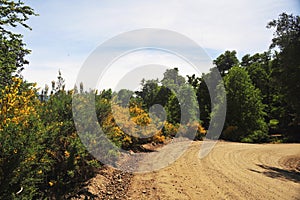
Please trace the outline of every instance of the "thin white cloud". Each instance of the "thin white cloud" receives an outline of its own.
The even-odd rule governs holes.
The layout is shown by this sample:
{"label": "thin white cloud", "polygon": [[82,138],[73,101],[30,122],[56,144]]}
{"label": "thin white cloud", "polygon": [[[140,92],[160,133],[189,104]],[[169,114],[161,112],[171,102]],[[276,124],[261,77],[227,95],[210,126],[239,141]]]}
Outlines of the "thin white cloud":
{"label": "thin white cloud", "polygon": [[[100,78],[98,85],[99,89],[106,89],[110,88],[115,89],[118,85],[121,80],[125,77],[130,77],[130,81],[129,79],[128,82],[140,83],[143,78],[148,79],[154,79],[158,78],[160,81],[163,77],[163,73],[165,72],[165,69],[179,68],[179,73],[183,76],[194,74],[200,75],[205,72],[205,74],[208,70],[199,72],[199,68],[195,69],[192,65],[181,58],[173,54],[166,52],[155,50],[142,50],[140,51],[133,52],[125,56],[121,57],[111,64],[108,69]],[[145,69],[144,73],[139,76],[128,76],[129,73],[138,69],[139,68],[143,68]],[[164,70],[160,70],[153,68],[153,72],[149,70],[148,66],[159,66]],[[202,67],[203,70],[209,67],[203,66]],[[135,88],[139,87],[136,84]],[[135,89],[133,88],[125,88],[128,89]]]}
{"label": "thin white cloud", "polygon": [[[30,81],[37,81],[41,86],[56,78],[58,69],[62,70],[68,82],[75,83],[76,73],[86,58],[98,45],[114,36],[127,31],[143,28],[156,28],[173,30],[185,35],[195,41],[200,45],[215,52],[222,52],[228,49],[234,49],[238,51],[240,57],[247,53],[253,53],[267,50],[272,37],[272,31],[265,28],[267,22],[278,17],[280,13],[285,12],[299,14],[299,4],[297,0],[266,0],[262,1],[258,0],[206,1],[208,0],[164,1],[155,0],[151,1],[100,1],[96,0],[86,1],[73,0],[75,1],[51,0],[40,2],[29,0],[28,2],[41,16],[31,18],[30,24],[33,28],[32,33],[24,32],[26,41],[33,52],[29,59],[31,64],[29,68],[25,70],[24,75]],[[47,69],[46,73],[42,72]]]}

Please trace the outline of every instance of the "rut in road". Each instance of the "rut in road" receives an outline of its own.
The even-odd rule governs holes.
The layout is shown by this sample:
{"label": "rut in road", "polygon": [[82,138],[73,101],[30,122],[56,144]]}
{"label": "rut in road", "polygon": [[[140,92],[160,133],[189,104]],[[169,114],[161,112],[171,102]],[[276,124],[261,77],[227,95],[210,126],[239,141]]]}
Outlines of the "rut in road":
{"label": "rut in road", "polygon": [[204,158],[200,159],[198,155],[202,142],[193,142],[186,152],[177,160],[172,164],[165,168],[158,171],[140,174],[136,174],[131,182],[127,195],[130,199],[176,199],[180,200],[185,199],[263,199],[300,199],[300,144],[250,144],[223,142],[218,142],[210,154]]}

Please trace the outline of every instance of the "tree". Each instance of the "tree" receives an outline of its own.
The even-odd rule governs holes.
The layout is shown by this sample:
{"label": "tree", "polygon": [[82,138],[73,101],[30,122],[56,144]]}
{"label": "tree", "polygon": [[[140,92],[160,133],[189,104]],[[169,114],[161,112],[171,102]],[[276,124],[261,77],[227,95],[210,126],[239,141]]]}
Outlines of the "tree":
{"label": "tree", "polygon": [[260,90],[263,97],[264,103],[268,103],[269,83],[269,75],[268,71],[264,68],[262,64],[258,63],[254,63],[252,64],[246,68],[246,70],[248,73],[254,86]]}
{"label": "tree", "polygon": [[162,85],[166,87],[171,90],[178,91],[179,87],[185,84],[185,78],[183,76],[179,75],[179,71],[178,68],[173,68],[175,69],[167,69],[162,80],[161,81]]}
{"label": "tree", "polygon": [[[158,104],[165,107],[168,121],[175,124],[180,122],[180,115],[181,117],[180,107],[177,95],[181,87],[185,85],[185,78],[179,74],[178,67],[173,69],[169,69],[164,73],[164,77],[161,81],[157,80],[142,80],[142,87],[141,91],[136,92],[137,96],[143,100],[144,110],[148,111],[151,106]],[[157,116],[164,116],[163,110],[161,113],[156,113]]]}
{"label": "tree", "polygon": [[9,83],[11,79],[12,74],[16,72],[20,72],[24,69],[24,65],[30,63],[24,57],[29,54],[30,50],[25,47],[26,46],[22,39],[24,37],[20,34],[17,34],[12,32],[11,30],[19,25],[31,30],[31,29],[26,23],[30,16],[35,15],[34,10],[28,6],[24,5],[23,1],[4,0],[0,0],[0,42],[1,40],[0,47],[0,87]]}
{"label": "tree", "polygon": [[271,96],[270,98],[271,87],[270,83],[271,63],[271,57],[270,52],[266,52],[262,53],[257,53],[251,56],[250,54],[246,54],[242,59],[241,66],[245,67],[245,68],[249,75],[253,83],[256,88],[260,89],[261,93],[263,97],[263,103],[269,105]]}
{"label": "tree", "polygon": [[144,107],[147,111],[152,105],[156,104],[157,96],[159,92],[159,87],[158,82],[160,81],[156,80],[145,80],[143,79],[141,83],[142,88],[141,91],[137,91],[136,93],[138,97],[139,97],[143,100],[144,106]]}
{"label": "tree", "polygon": [[[137,100],[141,99],[143,103],[143,108],[145,111],[149,111],[149,110],[153,105],[158,104],[164,107],[166,106],[169,99],[172,93],[171,90],[164,86],[160,86],[158,80],[142,80],[142,87],[141,91],[136,91],[137,98],[131,100],[139,101]],[[156,114],[159,118],[165,116],[165,114],[163,110],[156,110]]]}
{"label": "tree", "polygon": [[271,49],[277,47],[282,51],[285,49],[295,45],[300,42],[299,40],[300,34],[300,17],[298,16],[294,16],[291,14],[289,15],[285,13],[282,13],[277,20],[273,20],[268,23],[267,28],[275,28],[276,30],[273,35],[272,43],[270,46]]}
{"label": "tree", "polygon": [[172,93],[170,97],[169,96],[168,101],[166,105],[167,121],[174,125],[178,123],[180,123],[181,113],[180,105],[176,95],[174,94],[176,93]]}
{"label": "tree", "polygon": [[189,85],[190,85],[195,89],[193,90],[197,91],[197,87],[198,88],[201,81],[201,78],[195,76],[197,75],[193,74],[192,76],[187,75],[188,81],[187,81]]}
{"label": "tree", "polygon": [[238,65],[239,62],[236,56],[236,51],[225,51],[225,53],[220,55],[220,56],[216,58],[213,62],[219,70],[221,73],[223,77],[227,71],[231,68],[236,65]]}
{"label": "tree", "polygon": [[[273,67],[271,76],[274,81],[277,85],[284,97],[286,102],[290,105],[293,111],[288,114],[293,116],[291,123],[292,126],[288,129],[295,133],[299,132],[300,128],[299,126],[300,122],[300,92],[300,59],[299,55],[300,49],[300,17],[286,14],[287,13],[282,13],[277,20],[274,20],[268,23],[267,28],[275,28],[274,36],[272,40],[272,44],[270,45],[270,49],[279,48],[279,53],[275,52],[275,58],[273,63]],[[291,129],[295,129],[294,131]]]}
{"label": "tree", "polygon": [[184,84],[186,85],[181,86],[178,93],[178,97],[180,105],[181,113],[181,123],[184,124],[191,123],[197,121],[199,121],[199,106],[198,106],[196,94],[192,87],[188,84]]}
{"label": "tree", "polygon": [[271,59],[270,51],[266,51],[268,52],[261,53],[257,53],[251,56],[250,54],[246,54],[242,59],[241,66],[246,67],[252,65],[250,64],[258,63],[264,65],[264,67],[268,68],[269,64],[269,63]]}
{"label": "tree", "polygon": [[[200,119],[205,129],[208,129],[211,117],[210,118],[211,110],[211,100],[208,88],[202,77],[202,81],[201,81],[197,90],[197,98],[199,106],[200,114]],[[204,75],[202,76],[206,76],[208,75]]]}
{"label": "tree", "polygon": [[196,77],[194,73],[192,76],[187,76],[188,80],[188,83],[193,87],[196,94],[198,104],[200,113],[200,120],[205,129],[208,129],[210,120],[211,108],[211,101],[209,91],[205,81],[204,80],[204,76],[206,79],[206,81],[210,80],[211,76],[211,73],[207,73],[209,74],[202,74],[202,77]]}
{"label": "tree", "polygon": [[[213,100],[218,97],[216,95],[221,92],[217,90],[217,86],[218,86],[220,82],[220,78],[216,75],[219,74],[219,70],[215,67],[210,69],[210,72],[206,74],[202,74],[200,78],[195,76],[194,74],[191,76],[187,76],[188,78],[188,82],[194,89],[195,90],[200,112],[200,119],[201,123],[205,129],[208,129],[210,125],[212,109],[211,111],[211,100]],[[208,86],[210,86],[210,90],[209,92]]]}
{"label": "tree", "polygon": [[117,102],[120,106],[124,107],[128,107],[129,105],[130,100],[132,96],[134,93],[133,91],[126,89],[122,89],[116,94],[117,98]]}
{"label": "tree", "polygon": [[264,106],[262,103],[262,98],[259,90],[254,87],[248,74],[245,69],[236,66],[230,69],[229,73],[224,77],[224,81],[227,95],[227,114],[226,118],[225,129],[222,134],[223,138],[235,141],[254,142],[261,142],[266,140],[267,134],[267,126],[264,120]]}

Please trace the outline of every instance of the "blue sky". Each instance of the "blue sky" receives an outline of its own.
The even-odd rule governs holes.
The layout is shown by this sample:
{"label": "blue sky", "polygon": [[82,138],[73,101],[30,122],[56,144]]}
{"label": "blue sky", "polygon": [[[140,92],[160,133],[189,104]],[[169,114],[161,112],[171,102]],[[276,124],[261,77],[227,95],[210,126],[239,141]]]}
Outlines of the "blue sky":
{"label": "blue sky", "polygon": [[[280,13],[285,12],[299,15],[300,7],[299,0],[223,0],[218,1],[190,0],[181,1],[169,0],[135,1],[131,0],[123,1],[109,1],[91,0],[85,1],[47,0],[41,1],[29,0],[25,2],[33,7],[40,16],[31,18],[28,23],[34,29],[30,31],[21,31],[24,35],[24,39],[27,44],[28,48],[32,49],[32,54],[28,57],[30,64],[23,73],[25,79],[31,82],[37,82],[40,88],[46,84],[50,85],[51,81],[56,79],[58,70],[62,71],[68,88],[73,87],[78,73],[85,60],[97,46],[116,35],[132,30],[144,28],[155,28],[172,30],[188,37],[196,42],[207,51],[208,55],[213,59],[226,50],[237,50],[239,59],[247,53],[263,52],[268,49],[272,36],[273,31],[265,28],[268,21],[276,19]],[[110,76],[102,85],[103,88],[111,87],[122,75],[121,71],[127,66],[141,64],[146,60],[154,59],[157,64],[161,63],[175,67],[185,67],[184,63],[173,58],[169,55],[157,55],[148,51],[132,55],[115,64],[110,73],[116,75],[112,80]],[[185,74],[190,72],[182,69]]]}

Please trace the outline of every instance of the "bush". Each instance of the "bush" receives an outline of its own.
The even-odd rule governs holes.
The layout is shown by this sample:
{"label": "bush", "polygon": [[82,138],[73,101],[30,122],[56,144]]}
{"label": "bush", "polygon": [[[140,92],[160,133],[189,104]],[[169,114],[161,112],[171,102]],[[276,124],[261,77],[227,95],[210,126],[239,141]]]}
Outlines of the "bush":
{"label": "bush", "polygon": [[95,164],[99,164],[88,153],[78,137],[72,118],[71,99],[72,101],[72,91],[67,92],[60,88],[53,92],[49,97],[46,93],[42,103],[39,99],[34,85],[23,82],[21,78],[13,78],[11,85],[4,87],[0,94],[1,98],[0,113],[0,199],[39,199],[48,197],[53,198],[66,198],[76,194],[86,180],[92,176],[95,168]]}
{"label": "bush", "polygon": [[40,116],[42,117],[45,128],[44,134],[46,139],[45,144],[46,148],[44,153],[51,158],[50,169],[45,174],[44,184],[42,187],[46,195],[55,198],[67,197],[74,196],[81,189],[84,182],[93,176],[95,168],[99,167],[100,163],[93,158],[87,151],[85,147],[82,143],[77,133],[73,119],[72,108],[72,100],[73,90],[69,91],[65,91],[62,87],[57,87],[53,84],[51,95],[43,99],[47,99],[40,107]]}
{"label": "bush", "polygon": [[44,153],[45,145],[44,127],[41,121],[41,119],[36,108],[40,103],[35,94],[36,92],[32,85],[24,83],[22,79],[18,78],[12,78],[12,84],[5,86],[1,92],[0,117],[0,199],[25,198],[29,199],[37,197],[39,191],[39,187],[44,181],[44,173],[50,169],[48,164],[50,161],[49,157]]}
{"label": "bush", "polygon": [[241,142],[254,143],[252,142],[258,143],[267,142],[268,140],[267,141],[267,137],[266,133],[260,130],[256,130],[258,131],[254,131],[253,134],[251,134],[246,137],[241,139]]}
{"label": "bush", "polygon": [[165,121],[163,129],[163,133],[165,137],[175,137],[176,133],[178,132],[179,124],[173,125],[172,123],[166,122]]}
{"label": "bush", "polygon": [[164,143],[166,138],[165,137],[163,134],[162,130],[158,131],[153,137],[153,142],[158,143]]}
{"label": "bush", "polygon": [[195,140],[203,140],[203,139],[205,136],[207,132],[204,127],[203,127],[201,123],[198,123],[197,126],[197,132],[195,138]]}

